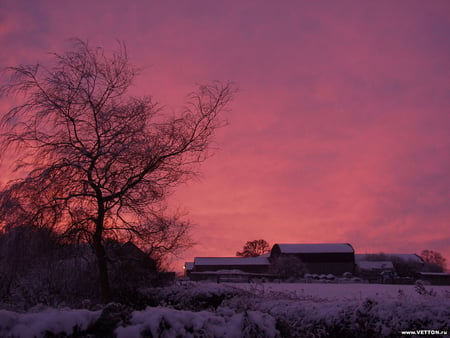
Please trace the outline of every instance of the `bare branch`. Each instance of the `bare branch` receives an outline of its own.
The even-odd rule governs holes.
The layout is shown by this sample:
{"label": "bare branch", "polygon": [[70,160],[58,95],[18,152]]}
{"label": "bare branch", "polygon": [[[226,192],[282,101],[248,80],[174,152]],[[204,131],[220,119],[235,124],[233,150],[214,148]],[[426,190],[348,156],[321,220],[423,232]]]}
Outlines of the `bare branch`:
{"label": "bare branch", "polygon": [[54,54],[55,62],[47,68],[41,65],[23,65],[9,68],[10,80],[1,90],[8,95],[23,95],[23,103],[13,108],[2,117],[0,146],[6,148],[15,146],[21,150],[17,168],[29,168],[30,172],[24,180],[10,183],[4,193],[14,199],[5,199],[4,204],[16,200],[24,215],[32,215],[33,222],[50,222],[67,236],[89,239],[96,252],[103,288],[107,291],[106,258],[102,242],[109,236],[134,238],[158,254],[176,251],[189,245],[187,237],[189,224],[176,217],[168,217],[163,214],[166,196],[178,183],[183,182],[194,175],[196,166],[207,158],[210,144],[216,130],[226,124],[222,116],[226,110],[235,91],[233,84],[216,82],[209,85],[202,85],[188,97],[188,103],[178,116],[165,116],[162,108],[149,97],[135,98],[127,96],[127,92],[139,70],[129,63],[125,46],[121,44],[115,53],[108,54],[101,48],[92,48],[85,42],[75,38],[72,50],[62,54]]}

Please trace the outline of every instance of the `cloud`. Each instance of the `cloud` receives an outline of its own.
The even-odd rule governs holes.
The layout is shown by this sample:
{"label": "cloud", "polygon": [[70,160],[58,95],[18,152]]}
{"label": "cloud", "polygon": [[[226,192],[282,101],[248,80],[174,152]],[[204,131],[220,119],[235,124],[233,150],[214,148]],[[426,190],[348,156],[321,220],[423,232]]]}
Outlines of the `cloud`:
{"label": "cloud", "polygon": [[246,241],[262,237],[271,242],[306,242],[337,241],[350,242],[362,250],[385,251],[417,251],[423,248],[438,249],[450,258],[450,251],[439,238],[448,238],[450,170],[449,60],[450,6],[447,1],[395,3],[387,1],[364,3],[350,1],[337,5],[333,2],[285,2],[276,6],[268,2],[230,2],[160,3],[111,1],[108,6],[80,1],[66,4],[43,1],[28,8],[19,1],[2,8],[9,18],[0,24],[0,35],[4,51],[0,57],[2,65],[42,59],[49,50],[62,51],[67,47],[66,38],[76,36],[113,49],[117,39],[126,41],[131,61],[144,68],[134,90],[138,95],[150,93],[170,110],[178,108],[195,84],[213,80],[234,80],[240,88],[228,117],[230,125],[217,134],[218,152],[202,166],[204,179],[179,188],[172,201],[186,206],[194,223],[198,224],[194,231],[194,239],[202,244],[188,253],[198,255],[233,255]]}

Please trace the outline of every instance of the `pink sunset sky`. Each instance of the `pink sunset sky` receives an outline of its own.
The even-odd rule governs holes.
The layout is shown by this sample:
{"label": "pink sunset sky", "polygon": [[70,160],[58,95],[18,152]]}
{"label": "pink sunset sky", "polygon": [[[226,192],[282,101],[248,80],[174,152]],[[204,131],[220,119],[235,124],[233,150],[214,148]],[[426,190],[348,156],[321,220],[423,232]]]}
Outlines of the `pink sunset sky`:
{"label": "pink sunset sky", "polygon": [[[187,93],[195,88],[195,84],[218,80],[234,82],[240,87],[227,118],[229,125],[218,133],[216,154],[202,165],[202,177],[180,187],[171,198],[173,205],[185,207],[194,226],[192,233],[196,246],[182,254],[179,261],[192,260],[194,256],[232,256],[249,240],[262,238],[272,243],[350,242],[357,252],[421,252],[424,248],[439,251],[450,260],[450,1],[217,1],[203,0],[181,1],[45,1],[5,0],[0,2],[0,67],[47,60],[49,51],[63,52],[69,47],[68,38],[78,37],[111,50],[117,47],[117,40],[126,42],[131,62],[144,69],[133,90],[139,95],[151,94],[170,111],[179,109]],[[4,183],[9,177],[4,167],[1,179]],[[2,99],[0,109],[5,110],[9,103]]]}

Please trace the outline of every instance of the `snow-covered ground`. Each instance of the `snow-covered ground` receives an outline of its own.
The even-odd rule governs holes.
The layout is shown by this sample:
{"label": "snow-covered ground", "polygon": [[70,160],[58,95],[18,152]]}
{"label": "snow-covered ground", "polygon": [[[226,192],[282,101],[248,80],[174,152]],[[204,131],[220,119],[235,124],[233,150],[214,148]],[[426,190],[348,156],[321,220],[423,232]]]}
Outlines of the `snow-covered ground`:
{"label": "snow-covered ground", "polygon": [[98,311],[67,309],[53,309],[37,307],[27,313],[0,310],[0,337],[22,337],[71,336],[112,336],[128,338],[139,337],[326,337],[396,337],[407,335],[404,331],[429,334],[435,337],[450,335],[450,286],[401,285],[301,283],[220,284],[191,282],[186,284],[166,288],[140,290],[141,303],[154,305],[138,310],[119,304],[110,304]]}
{"label": "snow-covered ground", "polygon": [[[345,284],[331,283],[262,283],[258,284],[242,283],[226,284],[234,287],[249,291],[255,291],[269,295],[278,293],[280,297],[283,293],[287,296],[296,296],[300,298],[312,298],[330,301],[361,300],[368,298],[378,299],[382,300],[396,298],[402,294],[409,298],[421,299],[424,297],[417,291],[417,287],[413,285],[372,284],[362,283],[349,283]],[[436,292],[437,297],[447,297],[450,307],[450,286],[432,286],[426,285],[425,289],[431,292]]]}

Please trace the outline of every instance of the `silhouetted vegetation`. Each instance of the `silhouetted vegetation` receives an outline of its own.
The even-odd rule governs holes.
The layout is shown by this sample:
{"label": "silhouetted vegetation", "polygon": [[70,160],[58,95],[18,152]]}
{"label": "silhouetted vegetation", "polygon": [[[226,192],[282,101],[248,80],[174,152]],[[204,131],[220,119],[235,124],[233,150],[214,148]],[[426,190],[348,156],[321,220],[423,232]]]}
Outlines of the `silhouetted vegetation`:
{"label": "silhouetted vegetation", "polygon": [[289,256],[281,256],[275,259],[272,264],[270,268],[270,273],[277,275],[282,279],[295,278],[299,278],[304,276],[308,271],[306,266],[301,259],[295,256]]}
{"label": "silhouetted vegetation", "polygon": [[236,252],[236,256],[247,257],[254,257],[262,255],[270,252],[270,246],[268,242],[267,243],[264,239],[260,239],[258,240],[249,241],[243,246],[243,251],[239,252],[240,251]]}
{"label": "silhouetted vegetation", "polygon": [[206,160],[211,140],[216,129],[225,125],[221,115],[226,108],[233,93],[231,85],[217,83],[199,86],[198,90],[190,94],[186,105],[179,114],[163,114],[163,109],[151,97],[137,98],[128,96],[128,91],[139,70],[129,62],[125,46],[120,45],[118,51],[108,54],[101,48],[93,48],[81,40],[73,40],[73,49],[63,54],[54,54],[54,63],[48,66],[37,65],[23,65],[9,68],[11,79],[2,89],[3,95],[20,94],[23,102],[5,114],[2,119],[3,132],[0,146],[4,149],[13,147],[18,151],[17,168],[27,172],[25,178],[10,182],[2,190],[0,223],[4,228],[24,224],[40,227],[47,227],[72,242],[88,243],[93,250],[98,272],[90,281],[98,280],[103,300],[111,299],[112,280],[108,266],[109,257],[105,246],[106,240],[111,239],[122,242],[132,240],[161,261],[166,254],[188,247],[191,243],[188,234],[190,225],[178,215],[167,215],[166,197],[173,187],[195,174],[196,164]]}
{"label": "silhouetted vegetation", "polygon": [[[65,305],[91,307],[101,301],[101,295],[98,286],[99,279],[95,255],[91,247],[87,244],[80,244],[63,241],[57,234],[46,228],[35,228],[28,226],[22,226],[13,228],[0,234],[0,298],[2,302],[14,304],[15,308],[25,309],[38,304],[53,306]],[[112,291],[112,299],[125,303],[134,303],[128,299],[133,297],[132,290],[143,287],[167,285],[173,281],[175,275],[158,271],[154,260],[130,242],[122,243],[110,240],[104,245],[108,258],[108,266]]]}
{"label": "silhouetted vegetation", "polygon": [[420,255],[423,260],[424,260],[425,264],[424,268],[423,270],[427,272],[444,272],[446,267],[446,260],[441,254],[441,253],[431,250],[423,250]]}

